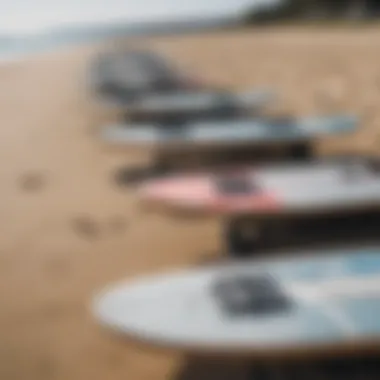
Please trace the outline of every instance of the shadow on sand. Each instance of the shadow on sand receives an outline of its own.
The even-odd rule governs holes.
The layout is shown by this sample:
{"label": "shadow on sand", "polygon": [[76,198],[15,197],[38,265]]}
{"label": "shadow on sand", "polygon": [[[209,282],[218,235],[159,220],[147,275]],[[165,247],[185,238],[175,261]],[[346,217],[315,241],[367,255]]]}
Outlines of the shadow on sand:
{"label": "shadow on sand", "polygon": [[174,373],[172,377],[173,380],[232,380],[230,379],[239,380],[247,380],[249,376],[249,367],[240,362],[237,362],[213,358],[207,358],[187,357],[178,372]]}

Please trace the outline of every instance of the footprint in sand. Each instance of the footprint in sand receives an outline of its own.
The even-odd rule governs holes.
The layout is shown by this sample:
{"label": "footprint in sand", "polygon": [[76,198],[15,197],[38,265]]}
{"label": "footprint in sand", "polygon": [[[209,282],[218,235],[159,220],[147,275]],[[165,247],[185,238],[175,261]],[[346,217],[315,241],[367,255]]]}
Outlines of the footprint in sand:
{"label": "footprint in sand", "polygon": [[150,173],[151,175],[149,168],[139,167],[121,167],[114,172],[114,180],[116,185],[121,188],[131,187],[137,184],[148,177]]}
{"label": "footprint in sand", "polygon": [[100,229],[96,222],[89,217],[81,216],[83,217],[78,217],[74,219],[71,223],[74,230],[77,235],[88,240],[93,240],[97,238],[100,234]]}
{"label": "footprint in sand", "polygon": [[22,175],[19,179],[19,184],[22,190],[26,192],[35,192],[40,190],[45,186],[47,181],[43,174],[37,173],[29,173]]}
{"label": "footprint in sand", "polygon": [[[74,219],[71,223],[74,230],[77,235],[88,240],[93,240],[99,237],[101,230],[100,226],[94,220],[89,217],[82,216]],[[112,233],[117,234],[124,232],[128,226],[128,224],[124,217],[120,215],[110,217],[106,226],[108,226]]]}

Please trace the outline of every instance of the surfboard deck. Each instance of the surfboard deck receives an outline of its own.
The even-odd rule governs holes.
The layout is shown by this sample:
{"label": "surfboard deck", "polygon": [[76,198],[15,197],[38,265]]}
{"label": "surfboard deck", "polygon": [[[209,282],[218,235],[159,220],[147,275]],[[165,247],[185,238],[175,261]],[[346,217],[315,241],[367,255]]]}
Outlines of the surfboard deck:
{"label": "surfboard deck", "polygon": [[200,87],[200,83],[182,73],[167,59],[156,52],[148,50],[136,49],[108,51],[98,55],[93,61],[89,69],[89,81],[92,92],[97,95],[100,100],[107,104],[118,107],[123,107],[131,104],[135,101],[148,94],[173,93],[183,92]]}
{"label": "surfboard deck", "polygon": [[380,206],[380,159],[359,156],[356,160],[344,161],[337,159],[327,160],[317,159],[309,162],[281,163],[257,166],[232,168],[228,171],[208,172],[190,175],[176,175],[153,181],[148,181],[140,187],[139,194],[142,201],[161,203],[169,207],[181,209],[190,209],[196,211],[220,215],[240,215],[277,216],[292,214],[333,212],[353,208]]}
{"label": "surfboard deck", "polygon": [[147,124],[132,125],[122,124],[110,125],[100,129],[99,137],[103,142],[112,146],[119,146],[131,148],[150,148],[154,147],[164,150],[176,149],[199,148],[225,147],[251,144],[256,145],[274,145],[278,144],[285,145],[291,143],[306,141],[319,137],[353,132],[357,126],[356,118],[348,116],[336,116],[334,117],[312,117],[300,119],[288,120],[255,119],[250,117],[246,119],[193,122],[179,124],[175,123],[171,125]]}
{"label": "surfboard deck", "polygon": [[179,93],[174,95],[170,94],[151,95],[143,98],[128,109],[128,118],[134,121],[149,117],[153,119],[154,117],[164,121],[166,118],[175,117],[190,118],[196,116],[205,118],[219,115],[238,114],[250,110],[254,111],[266,105],[273,100],[275,96],[272,91],[266,90],[254,90],[235,93],[225,91],[211,90],[204,89],[203,91],[198,91]]}
{"label": "surfboard deck", "polygon": [[324,357],[348,351],[357,353],[368,348],[379,348],[380,322],[378,315],[380,311],[380,246],[363,248],[326,251],[301,251],[289,256],[287,251],[282,259],[256,261],[186,270],[127,281],[108,287],[95,298],[92,311],[99,323],[111,329],[117,334],[161,347],[171,348],[196,354],[246,355],[259,358],[313,356]]}

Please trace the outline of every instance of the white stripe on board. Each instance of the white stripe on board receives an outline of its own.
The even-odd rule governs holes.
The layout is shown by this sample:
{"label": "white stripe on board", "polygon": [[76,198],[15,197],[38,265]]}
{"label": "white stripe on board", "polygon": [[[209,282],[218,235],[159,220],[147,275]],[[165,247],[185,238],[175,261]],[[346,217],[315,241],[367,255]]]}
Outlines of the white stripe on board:
{"label": "white stripe on board", "polygon": [[357,330],[353,321],[351,321],[350,316],[346,314],[337,306],[333,303],[338,299],[347,298],[358,298],[372,296],[379,296],[380,303],[380,275],[373,275],[375,276],[352,277],[334,280],[323,281],[312,285],[304,283],[291,284],[287,286],[287,290],[295,299],[301,303],[305,303],[310,304],[317,309],[323,314],[336,323],[339,328],[349,337],[353,337],[357,335]]}
{"label": "white stripe on board", "polygon": [[326,300],[335,298],[356,297],[379,296],[380,301],[380,276],[377,274],[370,276],[366,275],[366,276],[347,277],[342,279],[338,279],[323,281],[311,284],[298,282],[300,283],[289,284],[287,287],[290,293],[294,295],[298,299],[317,299],[315,298]]}

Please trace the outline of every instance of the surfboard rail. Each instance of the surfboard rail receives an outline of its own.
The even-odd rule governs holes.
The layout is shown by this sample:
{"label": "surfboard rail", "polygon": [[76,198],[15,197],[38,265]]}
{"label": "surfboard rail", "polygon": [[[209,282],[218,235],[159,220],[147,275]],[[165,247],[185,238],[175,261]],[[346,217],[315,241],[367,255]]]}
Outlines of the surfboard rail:
{"label": "surfboard rail", "polygon": [[[373,313],[379,309],[380,285],[380,246],[369,246],[361,248],[317,251],[281,252],[281,259],[277,258],[225,265],[219,265],[203,268],[179,270],[110,286],[93,299],[92,310],[99,323],[119,334],[153,346],[177,350],[198,355],[243,356],[258,358],[300,358],[323,357],[374,351],[380,349],[380,323]],[[270,308],[259,315],[253,310],[246,310],[244,316],[231,317],[216,301],[212,288],[217,280],[253,276],[269,276],[281,285],[282,291],[291,302],[291,310],[283,311]],[[189,304],[196,306],[189,312]]]}
{"label": "surfboard rail", "polygon": [[357,128],[358,122],[357,118],[348,116],[305,118],[285,122],[281,121],[250,118],[234,120],[218,121],[190,122],[182,124],[164,125],[157,125],[148,123],[135,125],[121,124],[113,124],[100,129],[99,137],[105,144],[132,148],[142,148],[157,147],[161,149],[185,149],[193,147],[209,149],[213,147],[243,146],[248,144],[255,145],[283,145],[305,141],[309,141],[316,138],[353,132]]}

